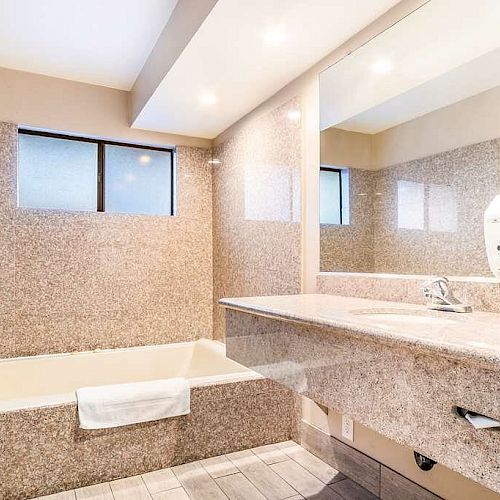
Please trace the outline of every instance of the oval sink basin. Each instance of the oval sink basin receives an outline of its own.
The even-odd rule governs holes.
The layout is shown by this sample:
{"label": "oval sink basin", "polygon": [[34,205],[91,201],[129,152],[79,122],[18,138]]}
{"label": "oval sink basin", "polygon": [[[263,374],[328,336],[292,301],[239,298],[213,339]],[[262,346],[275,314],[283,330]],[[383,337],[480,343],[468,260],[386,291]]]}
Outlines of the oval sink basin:
{"label": "oval sink basin", "polygon": [[387,308],[373,308],[371,309],[362,309],[350,311],[352,314],[362,316],[368,319],[373,319],[374,321],[402,325],[416,325],[439,326],[448,326],[457,322],[451,318],[446,318],[441,315],[444,313],[435,313],[431,311],[422,311],[409,309]]}

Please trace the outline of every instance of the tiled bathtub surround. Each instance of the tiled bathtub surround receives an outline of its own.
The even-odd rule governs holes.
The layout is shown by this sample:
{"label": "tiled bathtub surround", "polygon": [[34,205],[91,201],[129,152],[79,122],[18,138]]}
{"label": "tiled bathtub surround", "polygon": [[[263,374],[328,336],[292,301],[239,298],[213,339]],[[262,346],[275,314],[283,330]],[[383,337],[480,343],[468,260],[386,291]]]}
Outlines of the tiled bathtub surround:
{"label": "tiled bathtub surround", "polygon": [[0,357],[165,343],[191,340],[212,336],[212,264],[211,167],[207,163],[209,152],[203,149],[178,147],[176,156],[177,172],[177,216],[164,217],[22,209],[16,209],[17,127],[12,124],[1,123],[0,130],[0,308],[2,330],[0,338]]}
{"label": "tiled bathtub surround", "polygon": [[446,274],[458,276],[492,276],[487,261],[484,243],[483,224],[484,211],[490,202],[500,190],[500,140],[495,139],[441,153],[374,171],[355,169],[350,169],[351,225],[342,227],[324,226],[321,231],[321,271],[336,271],[426,274]]}
{"label": "tiled bathtub surround", "polygon": [[214,337],[220,339],[224,337],[223,313],[217,303],[221,297],[286,293],[297,293],[300,289],[301,261],[300,192],[302,152],[302,129],[297,113],[300,109],[300,99],[294,99],[268,113],[250,119],[231,137],[214,149],[214,156],[222,162],[214,167],[213,173],[214,277]]}
{"label": "tiled bathtub surround", "polygon": [[84,431],[79,428],[76,404],[71,404],[0,413],[0,469],[2,473],[0,484],[0,499],[20,500],[138,474],[188,462],[297,437],[295,398],[290,391],[268,380],[257,380],[204,386],[192,389],[190,415],[102,431]]}

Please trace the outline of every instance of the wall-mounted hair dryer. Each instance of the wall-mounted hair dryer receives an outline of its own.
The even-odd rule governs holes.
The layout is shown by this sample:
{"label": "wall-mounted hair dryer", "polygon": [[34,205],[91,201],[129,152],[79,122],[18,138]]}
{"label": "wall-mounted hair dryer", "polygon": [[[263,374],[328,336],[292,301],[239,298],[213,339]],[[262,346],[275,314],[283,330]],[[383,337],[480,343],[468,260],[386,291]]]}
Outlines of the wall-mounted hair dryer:
{"label": "wall-mounted hair dryer", "polygon": [[487,255],[490,268],[495,277],[500,278],[500,195],[497,195],[490,204],[486,210],[484,216],[484,231]]}

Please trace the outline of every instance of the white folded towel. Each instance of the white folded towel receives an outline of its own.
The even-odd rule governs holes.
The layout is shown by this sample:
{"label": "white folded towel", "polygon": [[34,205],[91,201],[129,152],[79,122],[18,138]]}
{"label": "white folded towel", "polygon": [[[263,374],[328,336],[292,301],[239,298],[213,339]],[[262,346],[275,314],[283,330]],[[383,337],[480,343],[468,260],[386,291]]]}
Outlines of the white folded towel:
{"label": "white folded towel", "polygon": [[190,389],[188,381],[183,378],[170,378],[172,379],[81,388],[76,391],[77,396],[80,427],[84,429],[99,429],[123,426],[132,424],[157,420],[165,418],[188,414],[190,410]]}

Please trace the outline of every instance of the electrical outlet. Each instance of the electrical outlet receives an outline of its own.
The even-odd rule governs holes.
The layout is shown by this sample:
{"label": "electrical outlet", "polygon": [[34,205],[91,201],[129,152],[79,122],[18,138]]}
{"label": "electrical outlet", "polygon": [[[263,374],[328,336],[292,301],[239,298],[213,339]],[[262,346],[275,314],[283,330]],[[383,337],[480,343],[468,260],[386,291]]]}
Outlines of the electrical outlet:
{"label": "electrical outlet", "polygon": [[341,418],[342,428],[342,437],[353,442],[354,440],[354,423],[352,419],[352,418],[347,415],[343,414]]}

